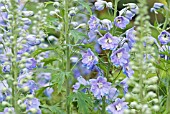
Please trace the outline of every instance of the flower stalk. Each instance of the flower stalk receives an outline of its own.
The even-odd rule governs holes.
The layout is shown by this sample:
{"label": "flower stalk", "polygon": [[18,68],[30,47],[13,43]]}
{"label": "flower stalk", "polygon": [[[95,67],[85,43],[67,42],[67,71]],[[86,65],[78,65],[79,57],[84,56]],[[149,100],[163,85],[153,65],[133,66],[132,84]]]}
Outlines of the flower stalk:
{"label": "flower stalk", "polygon": [[65,26],[64,24],[65,32],[64,30],[65,34],[65,38],[67,46],[66,53],[66,69],[67,75],[66,73],[67,77],[66,75],[67,78],[66,83],[66,94],[67,98],[66,96],[67,100],[66,104],[67,106],[66,105],[67,108],[67,114],[70,114],[70,105],[68,99],[68,97],[70,93],[70,85],[69,84],[70,80],[70,76],[68,76],[70,71],[70,49],[69,45],[70,43],[70,39],[68,38],[69,30],[69,23],[68,10],[69,0],[65,0],[64,3],[65,1],[64,9],[65,7],[64,18],[64,22]]}

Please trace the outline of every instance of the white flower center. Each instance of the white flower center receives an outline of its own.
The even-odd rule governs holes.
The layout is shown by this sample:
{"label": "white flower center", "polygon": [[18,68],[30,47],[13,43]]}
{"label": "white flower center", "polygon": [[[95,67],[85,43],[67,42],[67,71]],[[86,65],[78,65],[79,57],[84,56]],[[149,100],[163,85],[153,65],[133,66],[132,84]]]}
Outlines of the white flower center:
{"label": "white flower center", "polygon": [[104,41],[107,43],[112,43],[112,39],[110,38],[108,38]]}
{"label": "white flower center", "polygon": [[119,104],[115,106],[117,111],[119,111],[123,108],[122,107],[120,103]]}
{"label": "white flower center", "polygon": [[120,59],[122,56],[122,52],[118,53],[117,52],[117,57]]}
{"label": "white flower center", "polygon": [[97,83],[99,88],[102,88],[103,87],[103,83]]}
{"label": "white flower center", "polygon": [[92,61],[93,60],[93,56],[88,56],[88,61]]}
{"label": "white flower center", "polygon": [[121,23],[121,20],[119,19],[116,20],[117,23]]}
{"label": "white flower center", "polygon": [[167,35],[163,35],[163,37],[162,37],[164,41],[168,41],[168,36]]}

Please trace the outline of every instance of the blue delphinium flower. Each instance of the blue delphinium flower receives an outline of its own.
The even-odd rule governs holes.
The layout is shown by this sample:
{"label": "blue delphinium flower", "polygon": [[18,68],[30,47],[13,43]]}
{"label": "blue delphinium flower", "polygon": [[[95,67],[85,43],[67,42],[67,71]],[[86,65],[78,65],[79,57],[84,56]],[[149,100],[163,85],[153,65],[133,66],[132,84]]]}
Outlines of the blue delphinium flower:
{"label": "blue delphinium flower", "polygon": [[27,65],[25,65],[27,69],[31,70],[35,68],[36,68],[37,61],[33,58],[29,58],[28,60],[27,58],[26,64]]}
{"label": "blue delphinium flower", "polygon": [[100,24],[100,20],[95,16],[91,16],[90,20],[88,22],[90,30],[97,30],[99,28]]}
{"label": "blue delphinium flower", "polygon": [[127,82],[129,78],[127,77],[120,82],[120,83],[123,87],[124,93],[125,95],[128,91],[128,87],[129,87],[127,83]]}
{"label": "blue delphinium flower", "polygon": [[39,100],[36,98],[32,98],[34,99],[26,99],[24,102],[25,105],[26,103],[26,110],[28,113],[29,114],[35,113],[36,114],[41,114],[41,112],[40,107],[39,109],[40,104]]}
{"label": "blue delphinium flower", "polygon": [[122,29],[126,28],[126,25],[129,24],[130,21],[128,21],[130,20],[123,16],[117,16],[114,20],[115,27],[116,25],[117,27]]}
{"label": "blue delphinium flower", "polygon": [[91,87],[90,89],[93,94],[97,99],[101,99],[101,97],[105,96],[110,93],[109,92],[109,91],[111,87],[111,83],[106,81],[108,80],[104,77],[100,76],[96,79],[91,79],[89,80]]}
{"label": "blue delphinium flower", "polygon": [[123,8],[123,9],[119,11],[119,15],[122,16],[126,17],[127,19],[132,20],[132,19],[135,15],[136,14],[132,12],[126,8]]}
{"label": "blue delphinium flower", "polygon": [[[3,11],[0,11],[0,15],[1,13],[0,18],[0,26],[6,26],[7,25],[6,21],[8,18],[8,13]],[[0,3],[0,8],[5,7],[5,5]]]}
{"label": "blue delphinium flower", "polygon": [[96,40],[97,38],[97,32],[93,30],[90,30],[88,33],[89,40],[87,41],[90,43]]}
{"label": "blue delphinium flower", "polygon": [[38,87],[37,84],[33,81],[35,80],[28,80],[27,82],[22,84],[21,87],[24,91],[28,91],[32,94],[34,94],[37,89],[38,91]]}
{"label": "blue delphinium flower", "polygon": [[119,93],[119,91],[115,88],[111,87],[109,91],[108,97],[107,95],[106,97],[107,99],[112,100],[112,101],[116,99]]}
{"label": "blue delphinium flower", "polygon": [[48,82],[49,84],[49,82],[51,79],[51,73],[41,73],[37,76],[38,84],[39,86],[44,87]]}
{"label": "blue delphinium flower", "polygon": [[118,45],[120,41],[121,40],[117,37],[113,36],[109,33],[106,33],[104,36],[99,39],[98,38],[98,43],[101,45],[103,50],[110,49],[110,50],[114,50]]}
{"label": "blue delphinium flower", "polygon": [[113,28],[112,22],[111,21],[107,19],[104,19],[100,21],[101,23],[100,29],[103,30],[108,31],[112,29],[110,28]]}
{"label": "blue delphinium flower", "polygon": [[95,2],[95,6],[96,10],[100,11],[103,10],[107,2],[102,0],[97,0],[97,2]]}
{"label": "blue delphinium flower", "polygon": [[[161,45],[163,46],[159,48],[159,51],[162,52],[168,52],[166,53],[170,54],[170,46],[166,45]],[[170,56],[162,54],[160,54],[160,57],[165,59],[166,60],[170,60]]]}
{"label": "blue delphinium flower", "polygon": [[94,50],[98,53],[101,53],[102,51],[102,50],[99,43],[97,41],[94,47],[96,49]]}
{"label": "blue delphinium flower", "polygon": [[83,53],[82,56],[82,62],[85,67],[87,67],[87,69],[91,69],[98,63],[98,59],[91,50],[90,48],[85,52],[87,53]]}
{"label": "blue delphinium flower", "polygon": [[159,40],[161,44],[165,44],[165,45],[169,43],[170,41],[170,33],[164,30],[165,31],[162,31],[158,37]]}
{"label": "blue delphinium flower", "polygon": [[154,3],[154,4],[153,8],[158,9],[165,7],[164,6],[164,4],[160,3]]}
{"label": "blue delphinium flower", "polygon": [[109,105],[109,106],[106,107],[106,110],[111,114],[123,114],[125,109],[127,109],[128,108],[127,103],[128,102],[124,102],[124,99],[117,98],[114,103]]}
{"label": "blue delphinium flower", "polygon": [[126,31],[126,37],[128,41],[129,48],[131,49],[133,45],[135,42],[135,36],[134,31],[135,33],[134,27],[131,28]]}
{"label": "blue delphinium flower", "polygon": [[55,91],[54,90],[53,88],[49,88],[49,87],[45,89],[44,94],[49,98],[51,98],[51,94]]}
{"label": "blue delphinium flower", "polygon": [[32,46],[39,45],[41,43],[40,39],[37,39],[35,35],[30,35],[32,34],[29,35],[26,37],[27,41],[28,44]]}
{"label": "blue delphinium flower", "polygon": [[159,13],[155,10],[158,10],[162,8],[164,8],[164,4],[160,3],[154,3],[154,6],[149,10],[152,12]]}
{"label": "blue delphinium flower", "polygon": [[14,108],[12,107],[6,107],[5,109],[4,107],[4,112],[1,114],[15,114]]}
{"label": "blue delphinium flower", "polygon": [[111,57],[111,62],[116,66],[123,66],[128,63],[130,55],[129,54],[126,50],[125,48],[121,48],[117,50],[112,52]]}
{"label": "blue delphinium flower", "polygon": [[11,70],[11,66],[9,65],[4,65],[2,69],[3,72],[5,73],[9,73]]}
{"label": "blue delphinium flower", "polygon": [[129,7],[127,8],[132,12],[136,14],[137,14],[137,13],[139,9],[139,7],[134,3],[129,3],[124,5]]}
{"label": "blue delphinium flower", "polygon": [[74,84],[76,85],[73,85],[73,90],[74,88],[73,92],[77,92],[77,91],[80,87],[80,85],[85,85],[83,86],[89,85],[89,82],[85,80],[82,76],[80,76],[76,79],[79,81]]}
{"label": "blue delphinium flower", "polygon": [[123,73],[128,77],[129,77],[133,76],[134,72],[131,68],[128,63],[124,65],[123,68]]}

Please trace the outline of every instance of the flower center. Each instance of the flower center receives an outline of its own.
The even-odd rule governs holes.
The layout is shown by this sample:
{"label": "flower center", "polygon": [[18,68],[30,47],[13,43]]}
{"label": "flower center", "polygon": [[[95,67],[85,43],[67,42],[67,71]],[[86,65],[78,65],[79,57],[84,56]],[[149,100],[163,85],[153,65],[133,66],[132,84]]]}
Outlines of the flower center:
{"label": "flower center", "polygon": [[122,107],[120,103],[119,104],[115,106],[117,111],[119,111],[123,108]]}
{"label": "flower center", "polygon": [[88,61],[89,61],[93,60],[93,56],[88,56]]}
{"label": "flower center", "polygon": [[120,59],[122,56],[122,52],[118,53],[117,52],[117,57]]}
{"label": "flower center", "polygon": [[116,20],[117,23],[121,23],[121,20],[119,19]]}
{"label": "flower center", "polygon": [[127,66],[126,69],[128,72],[130,70],[129,66]]}
{"label": "flower center", "polygon": [[99,88],[102,88],[103,87],[103,83],[97,83]]}
{"label": "flower center", "polygon": [[112,39],[110,38],[108,38],[104,41],[107,43],[112,43]]}
{"label": "flower center", "polygon": [[95,20],[94,19],[93,24],[97,24],[97,21]]}
{"label": "flower center", "polygon": [[168,35],[163,35],[163,40],[168,41]]}

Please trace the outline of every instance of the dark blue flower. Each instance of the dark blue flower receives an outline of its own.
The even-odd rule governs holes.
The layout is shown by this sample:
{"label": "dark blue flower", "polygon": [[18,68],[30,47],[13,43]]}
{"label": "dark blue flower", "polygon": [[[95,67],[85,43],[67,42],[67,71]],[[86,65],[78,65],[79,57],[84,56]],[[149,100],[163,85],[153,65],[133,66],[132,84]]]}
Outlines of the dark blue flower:
{"label": "dark blue flower", "polygon": [[123,114],[125,109],[129,108],[128,107],[127,104],[129,103],[125,102],[124,103],[124,99],[117,98],[114,103],[109,105],[109,106],[106,107],[106,109],[109,113],[110,114]]}
{"label": "dark blue flower", "polygon": [[120,41],[121,40],[117,37],[113,36],[109,33],[106,33],[104,36],[99,39],[98,38],[98,43],[101,45],[103,50],[110,49],[110,50],[114,50],[118,45]]}
{"label": "dark blue flower", "polygon": [[114,20],[115,27],[116,25],[117,27],[122,29],[126,28],[126,25],[129,24],[130,21],[125,17],[123,16],[117,16]]}
{"label": "dark blue flower", "polygon": [[170,41],[170,33],[164,30],[165,31],[162,31],[160,35],[159,34],[158,38],[161,44],[168,44]]}
{"label": "dark blue flower", "polygon": [[9,73],[11,70],[11,66],[9,65],[4,65],[2,71],[5,73]]}
{"label": "dark blue flower", "polygon": [[123,66],[128,63],[130,55],[129,54],[126,50],[125,48],[121,48],[117,50],[112,52],[111,57],[111,62],[116,66]]}
{"label": "dark blue flower", "polygon": [[89,80],[91,87],[90,89],[93,94],[97,99],[102,99],[100,98],[109,94],[109,91],[111,87],[111,83],[106,81],[108,80],[104,77],[100,76],[96,79],[91,79]]}
{"label": "dark blue flower", "polygon": [[82,56],[82,62],[85,67],[87,67],[87,69],[91,69],[98,63],[98,59],[91,50],[90,48],[85,52],[87,53],[83,53]]}
{"label": "dark blue flower", "polygon": [[97,30],[100,25],[100,20],[95,16],[91,16],[90,20],[88,22],[90,30]]}

